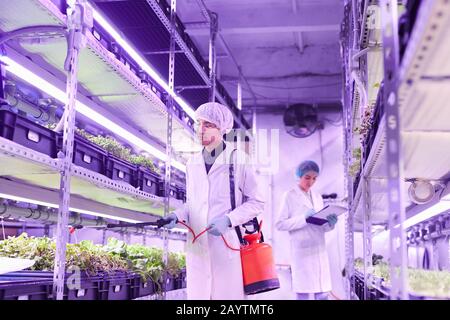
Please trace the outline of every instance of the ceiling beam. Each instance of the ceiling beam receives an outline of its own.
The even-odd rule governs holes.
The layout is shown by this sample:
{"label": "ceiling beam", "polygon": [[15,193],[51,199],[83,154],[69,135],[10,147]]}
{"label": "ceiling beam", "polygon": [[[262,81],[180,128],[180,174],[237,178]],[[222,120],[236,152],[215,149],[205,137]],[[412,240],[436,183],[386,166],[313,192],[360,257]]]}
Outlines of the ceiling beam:
{"label": "ceiling beam", "polygon": [[[221,54],[216,54],[216,58],[219,59],[230,58],[230,57],[227,53],[223,53]],[[209,54],[208,56],[204,55],[202,57],[206,60],[210,59],[209,58]]]}
{"label": "ceiling beam", "polygon": [[[291,104],[303,102],[306,103],[317,103],[334,102],[338,102],[341,100],[341,96],[337,95],[332,95],[328,96],[306,96],[290,97],[286,98],[282,97],[278,97],[256,98],[256,104],[283,103],[287,103]],[[253,101],[253,97],[242,97],[243,105],[249,105],[249,101]]]}
{"label": "ceiling beam", "polygon": [[[223,35],[250,34],[282,33],[305,32],[326,32],[331,31],[335,32],[340,30],[340,24],[331,24],[329,25],[302,25],[280,26],[270,26],[248,27],[228,27],[219,29],[219,33]],[[186,32],[191,35],[196,36],[196,35],[203,36],[209,36],[209,27],[207,28],[202,24],[194,23],[196,24],[186,24]]]}

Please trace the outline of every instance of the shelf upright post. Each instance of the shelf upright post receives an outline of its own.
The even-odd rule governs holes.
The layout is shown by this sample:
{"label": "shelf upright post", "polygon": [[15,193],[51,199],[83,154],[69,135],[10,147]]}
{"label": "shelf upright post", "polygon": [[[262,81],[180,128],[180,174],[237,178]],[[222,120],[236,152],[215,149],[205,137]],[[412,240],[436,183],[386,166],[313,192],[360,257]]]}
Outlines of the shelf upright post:
{"label": "shelf upright post", "polygon": [[[173,153],[172,150],[172,126],[173,110],[175,107],[175,103],[172,96],[168,94],[168,104],[167,131],[166,152],[165,175],[165,181],[164,179],[165,186],[164,215],[167,216],[170,212],[170,201],[171,169],[171,161]],[[171,20],[170,37],[169,69],[169,86],[170,90],[174,91],[175,62],[175,35],[176,31],[175,27],[176,11],[176,0],[171,0],[171,12],[170,16]],[[164,265],[167,265],[168,259],[168,230],[164,228],[162,232],[163,244],[163,261]],[[164,272],[163,280],[165,286],[167,282],[167,273]],[[166,299],[166,291],[163,289],[163,299]]]}
{"label": "shelf upright post", "polygon": [[400,133],[401,132],[398,106],[399,62],[399,56],[397,0],[383,0],[380,2],[382,17],[384,72],[384,94],[386,127],[387,153],[388,200],[390,240],[389,239],[390,257],[391,291],[389,299],[400,299],[404,300],[408,298],[406,282],[407,277],[406,260],[406,240],[403,225],[405,218],[405,210],[403,200],[404,195],[402,182],[404,177]]}
{"label": "shelf upright post", "polygon": [[210,80],[210,101],[213,102],[215,101],[216,87],[216,66],[217,62],[216,47],[216,39],[218,31],[218,15],[213,12],[209,12],[210,18],[210,30],[209,53],[209,58]]}
{"label": "shelf upright post", "polygon": [[70,194],[71,168],[72,167],[75,115],[76,114],[75,107],[77,91],[77,78],[78,60],[80,51],[86,44],[85,31],[93,26],[92,9],[85,0],[68,0],[67,16],[68,38],[68,50],[67,63],[65,66],[67,73],[67,81],[66,88],[67,100],[65,106],[63,140],[62,152],[57,156],[61,158],[62,168],[60,182],[58,217],[56,236],[56,250],[53,283],[53,297],[59,300],[63,300],[64,288],[66,246],[68,239],[68,225]]}
{"label": "shelf upright post", "polygon": [[369,294],[368,287],[371,285],[373,268],[372,263],[372,236],[371,229],[372,231],[371,212],[371,205],[370,186],[370,182],[368,177],[364,176],[362,181],[363,185],[363,233],[364,271],[364,300],[369,300],[370,296]]}
{"label": "shelf upright post", "polygon": [[7,101],[4,101],[5,98],[6,100],[6,95],[4,91],[4,81],[5,73],[6,73],[2,65],[0,63],[0,105],[1,105]]}
{"label": "shelf upright post", "polygon": [[349,37],[350,9],[349,4],[346,4],[344,11],[344,18],[341,27],[341,54],[344,62],[343,69],[343,80],[344,84],[342,94],[343,99],[344,139],[345,150],[344,155],[344,162],[345,178],[347,189],[347,199],[348,213],[346,217],[345,234],[345,245],[346,264],[345,266],[347,282],[346,295],[347,293],[347,299],[354,299],[354,279],[353,275],[354,271],[353,260],[354,260],[353,233],[353,210],[352,206],[353,200],[353,185],[349,173],[349,167],[351,163],[352,155],[351,149],[352,139],[352,121],[351,117],[352,111],[351,103],[350,99],[351,93],[350,77],[348,76],[349,48]]}
{"label": "shelf upright post", "polygon": [[[205,68],[198,61],[190,47],[186,43],[183,39],[183,37],[177,30],[173,34],[176,42],[187,58],[198,73],[206,85],[209,86],[211,85],[209,76]],[[165,12],[159,4],[160,0],[146,0],[154,12],[170,33],[171,26],[171,20],[167,17]],[[210,18],[207,9],[202,0],[197,0],[197,3],[199,3],[203,15],[208,23]],[[227,105],[226,99],[222,96],[218,90],[215,90],[215,96],[220,103]],[[241,127],[245,127],[243,123],[239,114],[235,114],[236,121]],[[229,49],[223,41],[219,33],[219,39],[222,43],[228,53],[229,53]]]}

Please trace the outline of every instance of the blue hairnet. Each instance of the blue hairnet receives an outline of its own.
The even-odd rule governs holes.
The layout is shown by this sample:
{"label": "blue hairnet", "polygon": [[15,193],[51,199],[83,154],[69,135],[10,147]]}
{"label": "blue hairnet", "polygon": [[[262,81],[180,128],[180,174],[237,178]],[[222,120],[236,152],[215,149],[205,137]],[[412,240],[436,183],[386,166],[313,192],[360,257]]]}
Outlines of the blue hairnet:
{"label": "blue hairnet", "polygon": [[320,171],[319,168],[319,167],[314,161],[308,160],[307,161],[303,161],[297,168],[296,172],[296,176],[300,178],[308,172],[311,171],[316,172],[318,175]]}

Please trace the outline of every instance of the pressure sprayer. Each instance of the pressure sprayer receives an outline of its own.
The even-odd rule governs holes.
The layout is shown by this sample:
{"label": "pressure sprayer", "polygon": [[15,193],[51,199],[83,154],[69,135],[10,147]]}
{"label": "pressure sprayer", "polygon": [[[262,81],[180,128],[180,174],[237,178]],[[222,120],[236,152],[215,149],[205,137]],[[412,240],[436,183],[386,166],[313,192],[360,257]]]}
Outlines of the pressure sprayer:
{"label": "pressure sprayer", "polygon": [[[226,246],[231,250],[240,252],[244,287],[245,294],[250,295],[264,292],[280,288],[280,286],[273,259],[272,249],[270,245],[261,241],[261,231],[262,221],[260,222],[258,232],[246,235],[243,237],[246,243],[239,248],[234,248],[230,246],[223,235],[221,236]],[[207,228],[197,235],[196,235],[192,228],[182,221],[177,222],[183,225],[192,233],[193,237],[192,244],[202,235],[211,228]]]}
{"label": "pressure sprayer", "polygon": [[[262,236],[261,231],[262,221],[260,222],[258,232],[247,234],[242,238],[246,241],[241,241],[241,248],[235,248],[231,247],[223,236],[221,236],[226,246],[231,250],[240,252],[244,289],[245,294],[250,295],[278,289],[280,286],[275,267],[271,246],[261,241]],[[134,227],[155,226],[159,228],[163,227],[167,222],[163,219],[159,219],[153,222],[135,223],[108,224],[100,226],[87,226],[87,228],[117,228]],[[190,226],[183,222],[178,220],[177,222],[185,227],[192,233],[193,237],[192,243],[196,243],[194,242],[211,228],[207,228],[197,235]],[[72,235],[76,229],[86,228],[86,226],[78,225],[70,227],[69,231]]]}
{"label": "pressure sprayer", "polygon": [[[234,248],[230,246],[222,234],[222,238],[226,246],[231,250],[240,251],[243,278],[244,288],[244,292],[248,295],[260,293],[280,288],[279,282],[275,268],[271,246],[263,242],[261,230],[262,222],[258,225],[256,217],[253,220],[255,227],[259,227],[257,233],[250,233],[242,237],[239,225],[235,227],[241,246],[240,248]],[[230,197],[231,207],[232,211],[236,208],[235,189],[235,179],[233,157],[236,151],[236,149],[231,152],[229,166]],[[108,224],[107,227],[122,227],[130,225],[137,227],[142,227],[148,225],[154,225],[159,228],[167,223],[164,219],[160,219],[155,222],[148,222],[133,224],[128,223],[114,224]],[[192,228],[185,223],[178,220],[178,222],[186,227],[193,235],[193,243],[202,235],[210,229],[208,228],[196,235]]]}

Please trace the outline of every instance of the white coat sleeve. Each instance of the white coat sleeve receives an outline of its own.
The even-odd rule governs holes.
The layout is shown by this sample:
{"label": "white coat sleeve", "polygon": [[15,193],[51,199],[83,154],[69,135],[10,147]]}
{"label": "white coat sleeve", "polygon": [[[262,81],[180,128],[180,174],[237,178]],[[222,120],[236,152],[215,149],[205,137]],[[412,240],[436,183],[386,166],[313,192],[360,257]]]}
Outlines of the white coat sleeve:
{"label": "white coat sleeve", "polygon": [[242,204],[238,206],[232,211],[228,215],[229,219],[230,217],[231,226],[234,227],[238,225],[242,225],[260,214],[262,214],[264,210],[265,200],[265,196],[261,187],[262,185],[260,181],[261,179],[257,175],[252,165],[246,164],[243,167],[243,171],[242,175],[243,183],[239,183],[242,187],[242,196],[246,198],[246,201]]}
{"label": "white coat sleeve", "polygon": [[175,213],[179,221],[189,222],[188,216],[189,216],[188,206],[187,203],[184,203],[181,207],[176,209],[173,213]]}
{"label": "white coat sleeve", "polygon": [[277,219],[275,223],[276,228],[281,231],[291,231],[303,228],[307,225],[304,215],[293,215],[294,209],[290,207],[289,200],[289,191],[284,196],[279,214]]}

